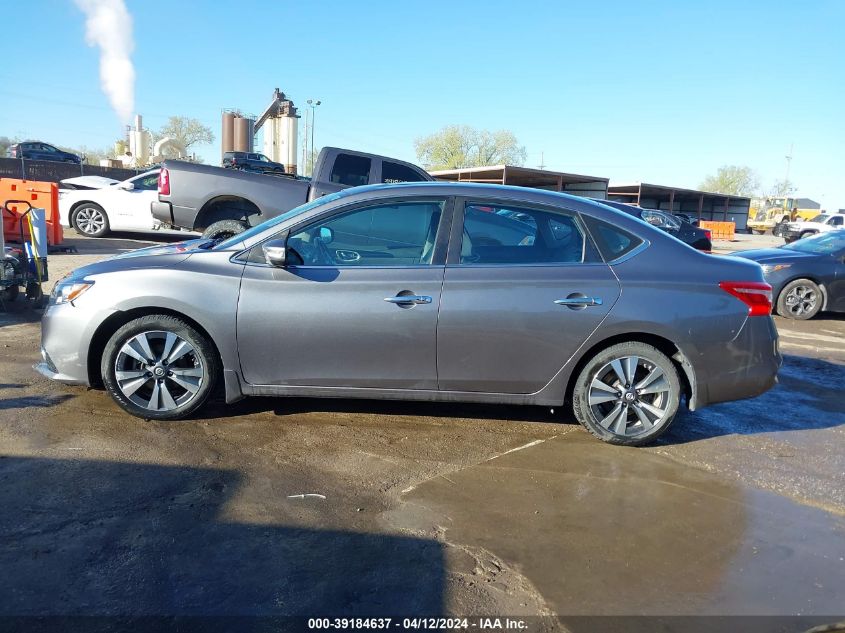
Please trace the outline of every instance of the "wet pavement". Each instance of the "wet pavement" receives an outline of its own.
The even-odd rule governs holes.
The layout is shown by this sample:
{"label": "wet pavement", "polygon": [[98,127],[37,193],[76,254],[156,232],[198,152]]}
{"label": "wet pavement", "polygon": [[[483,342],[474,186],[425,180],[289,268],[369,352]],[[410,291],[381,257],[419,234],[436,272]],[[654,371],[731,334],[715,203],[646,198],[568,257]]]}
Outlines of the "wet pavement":
{"label": "wet pavement", "polygon": [[[845,407],[840,401],[845,369],[845,320],[830,314],[805,324],[776,319],[786,360],[778,386],[760,398],[683,414],[658,445],[642,449],[613,448],[597,441],[575,424],[570,413],[524,407],[302,399],[249,399],[231,407],[211,406],[197,420],[173,423],[146,422],[123,414],[105,393],[52,384],[29,369],[38,358],[38,316],[16,307],[12,314],[0,314],[0,508],[0,614],[196,614],[405,615],[662,614],[845,615]],[[111,249],[142,246],[133,237],[115,241],[79,240],[79,254],[51,258],[53,273],[103,256]]]}

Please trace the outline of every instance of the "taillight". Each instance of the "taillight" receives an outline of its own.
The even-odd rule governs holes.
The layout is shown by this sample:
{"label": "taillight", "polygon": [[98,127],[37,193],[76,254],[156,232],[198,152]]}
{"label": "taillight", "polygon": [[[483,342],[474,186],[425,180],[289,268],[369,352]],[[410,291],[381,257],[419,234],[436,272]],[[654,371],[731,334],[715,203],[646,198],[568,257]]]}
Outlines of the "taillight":
{"label": "taillight", "polygon": [[705,236],[708,240],[712,241],[712,231],[708,229],[703,229]]}
{"label": "taillight", "polygon": [[159,195],[163,195],[167,196],[170,195],[170,189],[169,172],[166,168],[162,168],[159,173],[158,180],[158,191]]}
{"label": "taillight", "polygon": [[738,299],[747,305],[749,309],[748,316],[767,316],[771,313],[772,305],[772,288],[769,284],[762,282],[719,282],[720,288]]}

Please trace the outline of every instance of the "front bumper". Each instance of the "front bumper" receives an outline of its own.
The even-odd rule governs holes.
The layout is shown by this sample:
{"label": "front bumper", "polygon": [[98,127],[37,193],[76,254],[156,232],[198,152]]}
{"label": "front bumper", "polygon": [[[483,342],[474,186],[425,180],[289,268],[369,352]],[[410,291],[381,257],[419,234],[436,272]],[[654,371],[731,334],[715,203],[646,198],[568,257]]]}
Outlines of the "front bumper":
{"label": "front bumper", "polygon": [[42,362],[34,365],[34,369],[43,376],[66,384],[89,385],[88,360],[89,349],[97,328],[107,317],[115,312],[112,308],[100,309],[89,309],[97,303],[86,301],[75,304],[50,305],[45,311],[41,323],[41,348]]}
{"label": "front bumper", "polygon": [[70,385],[82,385],[86,383],[71,376],[57,372],[46,361],[33,365],[33,369],[45,377],[55,381]]}

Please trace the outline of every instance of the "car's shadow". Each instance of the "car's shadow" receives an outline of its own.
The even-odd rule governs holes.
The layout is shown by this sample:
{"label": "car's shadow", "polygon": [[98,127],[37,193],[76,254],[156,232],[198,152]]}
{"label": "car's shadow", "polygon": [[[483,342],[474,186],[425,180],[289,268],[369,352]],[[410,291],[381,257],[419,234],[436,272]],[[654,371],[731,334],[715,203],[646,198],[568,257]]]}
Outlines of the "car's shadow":
{"label": "car's shadow", "polygon": [[845,410],[843,406],[840,385],[845,384],[845,366],[827,361],[791,355],[786,355],[778,377],[779,381],[775,387],[763,395],[751,399],[712,405],[695,412],[683,412],[670,429],[658,442],[664,444],[678,444],[731,434],[742,435],[823,429],[845,426]]}

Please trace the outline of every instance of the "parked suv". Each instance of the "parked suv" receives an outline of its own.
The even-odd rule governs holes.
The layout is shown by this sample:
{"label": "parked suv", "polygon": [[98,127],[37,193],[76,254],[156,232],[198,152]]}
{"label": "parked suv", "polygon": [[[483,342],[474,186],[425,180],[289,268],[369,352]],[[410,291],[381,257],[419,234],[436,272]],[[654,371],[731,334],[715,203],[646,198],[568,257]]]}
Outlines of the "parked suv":
{"label": "parked suv", "polygon": [[278,174],[285,174],[286,172],[284,165],[272,161],[263,154],[250,152],[240,152],[233,151],[224,153],[222,164],[223,167],[263,173]]}
{"label": "parked suv", "polygon": [[81,164],[83,158],[78,155],[61,150],[54,146],[42,142],[34,141],[27,141],[12,145],[9,150],[11,158],[21,158],[29,160],[38,160],[51,161]]}

